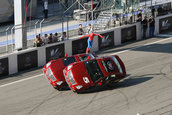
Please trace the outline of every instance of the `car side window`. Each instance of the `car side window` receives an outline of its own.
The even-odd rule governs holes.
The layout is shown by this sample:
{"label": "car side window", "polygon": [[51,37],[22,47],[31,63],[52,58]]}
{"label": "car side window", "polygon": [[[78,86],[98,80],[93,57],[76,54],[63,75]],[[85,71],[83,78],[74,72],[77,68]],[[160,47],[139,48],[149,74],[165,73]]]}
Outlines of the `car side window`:
{"label": "car side window", "polygon": [[113,72],[114,70],[114,66],[111,61],[112,60],[104,60],[103,62],[102,60],[102,65],[103,65],[105,70],[107,71],[105,72]]}
{"label": "car side window", "polygon": [[70,57],[68,57],[63,59],[63,64],[64,62],[65,67],[72,63],[76,62],[76,60],[74,56]]}

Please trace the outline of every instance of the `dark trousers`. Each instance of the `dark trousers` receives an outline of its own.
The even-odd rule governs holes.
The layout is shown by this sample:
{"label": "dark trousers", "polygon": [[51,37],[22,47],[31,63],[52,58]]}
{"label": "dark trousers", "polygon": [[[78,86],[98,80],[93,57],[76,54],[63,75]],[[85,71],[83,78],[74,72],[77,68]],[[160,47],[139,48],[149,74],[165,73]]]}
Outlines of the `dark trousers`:
{"label": "dark trousers", "polygon": [[48,18],[48,9],[46,10],[44,10],[44,17],[47,18]]}
{"label": "dark trousers", "polygon": [[149,33],[149,37],[153,37],[154,35],[155,27],[154,26],[150,26]]}
{"label": "dark trousers", "polygon": [[145,40],[146,36],[147,28],[143,28],[143,37]]}

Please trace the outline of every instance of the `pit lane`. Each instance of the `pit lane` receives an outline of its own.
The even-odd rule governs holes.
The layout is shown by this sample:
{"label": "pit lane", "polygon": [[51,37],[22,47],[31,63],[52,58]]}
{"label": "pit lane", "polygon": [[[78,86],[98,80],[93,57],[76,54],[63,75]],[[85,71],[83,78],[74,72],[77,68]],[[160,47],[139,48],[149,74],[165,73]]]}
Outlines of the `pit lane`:
{"label": "pit lane", "polygon": [[[113,48],[98,52],[97,54],[101,56],[110,55],[117,53],[124,62],[127,70],[128,77],[119,83],[111,87],[104,87],[95,91],[91,93],[77,94],[69,90],[67,91],[58,91],[52,88],[43,75],[41,69],[31,70],[27,72],[20,73],[11,77],[4,79],[0,80],[0,99],[0,115],[66,115],[105,115],[103,114],[112,115],[137,115],[138,113],[141,115],[172,115],[172,49],[172,39],[168,39],[154,38],[130,44],[116,48]],[[148,45],[143,45],[148,43],[153,43]],[[27,78],[34,77],[31,79]],[[160,42],[156,42],[160,40]],[[144,46],[140,47],[142,45]]]}

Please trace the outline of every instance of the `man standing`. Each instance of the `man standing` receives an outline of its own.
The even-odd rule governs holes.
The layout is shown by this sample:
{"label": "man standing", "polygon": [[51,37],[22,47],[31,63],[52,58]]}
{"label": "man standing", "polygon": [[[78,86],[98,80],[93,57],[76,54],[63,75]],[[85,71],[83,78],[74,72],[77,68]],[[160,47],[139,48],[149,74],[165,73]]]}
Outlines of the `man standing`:
{"label": "man standing", "polygon": [[144,19],[141,24],[142,24],[143,32],[143,39],[147,38],[146,37],[146,35],[148,24],[147,16],[145,16]]}
{"label": "man standing", "polygon": [[48,18],[48,0],[45,0],[44,3],[44,17],[47,18]]}
{"label": "man standing", "polygon": [[150,26],[149,31],[149,37],[153,37],[154,36],[155,26],[155,20],[153,16],[150,16],[149,23],[149,28]]}
{"label": "man standing", "polygon": [[93,28],[92,28],[91,24],[89,24],[87,30],[87,34],[91,34],[93,32]]}
{"label": "man standing", "polygon": [[142,21],[142,11],[141,9],[139,14],[138,15],[138,19],[140,17]]}
{"label": "man standing", "polygon": [[85,37],[89,37],[87,41],[87,46],[86,53],[87,55],[90,51],[90,50],[92,47],[94,36],[100,36],[102,38],[104,37],[99,34],[95,34],[92,32],[93,33],[80,37],[80,39],[81,39]]}
{"label": "man standing", "polygon": [[82,24],[79,24],[78,35],[83,35],[84,33],[82,26]]}

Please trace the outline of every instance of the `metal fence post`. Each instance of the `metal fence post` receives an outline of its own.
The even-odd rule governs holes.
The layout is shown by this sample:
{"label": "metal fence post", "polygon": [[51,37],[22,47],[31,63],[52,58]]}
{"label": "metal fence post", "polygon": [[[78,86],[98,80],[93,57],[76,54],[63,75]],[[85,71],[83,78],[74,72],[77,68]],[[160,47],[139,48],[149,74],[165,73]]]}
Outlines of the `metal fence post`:
{"label": "metal fence post", "polygon": [[7,40],[6,45],[6,52],[8,52],[8,31],[10,27],[10,25],[6,30],[6,42]]}
{"label": "metal fence post", "polygon": [[42,23],[43,23],[45,19],[43,19],[40,23],[40,35],[42,35]]}
{"label": "metal fence post", "polygon": [[64,19],[63,21],[64,18],[62,16],[62,34],[64,31]]}
{"label": "metal fence post", "polygon": [[15,27],[14,25],[11,29],[11,47],[13,53],[13,30]]}
{"label": "metal fence post", "polygon": [[35,24],[35,33],[37,36],[37,25],[39,21],[39,19]]}
{"label": "metal fence post", "polygon": [[69,27],[68,20],[68,15],[67,17],[67,41],[69,38],[69,31],[68,28],[69,30],[68,25]]}

